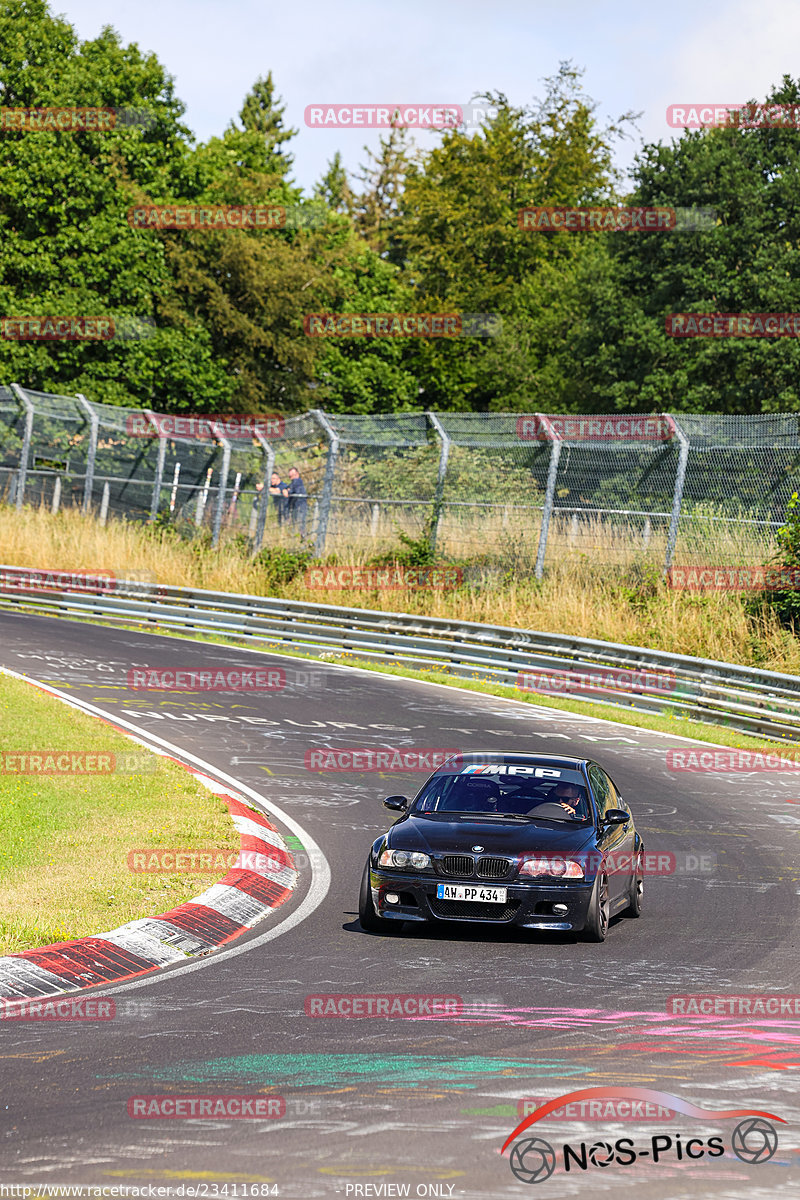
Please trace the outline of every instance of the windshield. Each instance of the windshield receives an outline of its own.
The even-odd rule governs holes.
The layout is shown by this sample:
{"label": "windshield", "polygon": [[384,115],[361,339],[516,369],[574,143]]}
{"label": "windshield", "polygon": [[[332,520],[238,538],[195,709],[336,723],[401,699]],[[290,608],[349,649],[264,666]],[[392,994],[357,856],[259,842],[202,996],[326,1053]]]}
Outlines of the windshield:
{"label": "windshield", "polygon": [[410,811],[418,813],[450,813],[457,815],[505,816],[534,819],[586,821],[590,819],[590,808],[583,776],[574,770],[535,767],[525,764],[504,763],[456,769],[444,768],[430,779],[416,798]]}

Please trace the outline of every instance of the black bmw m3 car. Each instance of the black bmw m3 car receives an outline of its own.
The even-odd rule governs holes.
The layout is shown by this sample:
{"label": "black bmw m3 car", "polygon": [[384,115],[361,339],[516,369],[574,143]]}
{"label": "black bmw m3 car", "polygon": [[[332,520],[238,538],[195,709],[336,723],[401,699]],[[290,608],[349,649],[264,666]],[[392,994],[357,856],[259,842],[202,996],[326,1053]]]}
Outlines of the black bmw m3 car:
{"label": "black bmw m3 car", "polygon": [[361,882],[359,917],[362,928],[372,933],[399,933],[403,922],[478,922],[545,930],[580,932],[588,941],[604,941],[611,918],[619,914],[638,918],[642,909],[644,848],[629,807],[608,774],[593,760],[563,756],[490,753],[453,756],[431,775],[413,799],[391,796],[382,803],[402,816],[373,844]]}

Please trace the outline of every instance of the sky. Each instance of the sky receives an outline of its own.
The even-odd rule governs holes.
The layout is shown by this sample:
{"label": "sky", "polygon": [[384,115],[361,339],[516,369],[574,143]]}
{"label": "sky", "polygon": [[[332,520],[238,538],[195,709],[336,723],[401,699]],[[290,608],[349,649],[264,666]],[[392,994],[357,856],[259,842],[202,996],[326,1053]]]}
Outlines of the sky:
{"label": "sky", "polygon": [[[295,0],[285,6],[260,0],[139,0],[121,7],[92,0],[51,0],[52,10],[68,19],[83,40],[96,36],[105,25],[113,25],[123,40],[155,53],[175,80],[177,94],[186,106],[185,121],[200,141],[221,133],[238,112],[255,79],[271,70],[286,107],[285,122],[300,131],[287,147],[294,156],[293,179],[309,192],[337,149],[351,174],[365,161],[364,144],[377,149],[380,133],[362,129],[318,129],[305,126],[305,108],[313,104],[466,104],[475,93],[503,91],[514,105],[527,105],[544,94],[543,79],[556,73],[563,59],[584,70],[584,90],[596,101],[601,124],[631,110],[642,114],[632,140],[618,144],[616,163],[626,171],[642,141],[667,141],[677,133],[667,125],[666,107],[681,103],[733,103],[763,97],[786,73],[793,74],[800,43],[800,0],[763,8],[749,0],[729,0],[722,6],[676,0],[654,6],[591,0],[399,0]],[[421,146],[436,144],[435,133],[417,135]]]}

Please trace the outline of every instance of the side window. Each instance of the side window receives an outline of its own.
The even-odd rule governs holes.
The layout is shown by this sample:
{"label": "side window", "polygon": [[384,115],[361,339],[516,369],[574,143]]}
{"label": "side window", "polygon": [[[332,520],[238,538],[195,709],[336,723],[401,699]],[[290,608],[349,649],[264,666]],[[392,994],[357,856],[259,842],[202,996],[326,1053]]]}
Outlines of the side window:
{"label": "side window", "polygon": [[612,800],[609,805],[611,807],[617,807],[630,814],[630,809],[628,804],[620,794],[614,783],[609,776],[609,781],[612,793]]}
{"label": "side window", "polygon": [[601,773],[606,781],[608,786],[609,792],[606,808],[627,807],[621,804],[619,795],[615,785],[608,775],[601,771]]}
{"label": "side window", "polygon": [[601,820],[605,814],[607,808],[614,806],[612,796],[613,786],[603,771],[595,764],[589,764],[588,773],[597,804],[599,816]]}

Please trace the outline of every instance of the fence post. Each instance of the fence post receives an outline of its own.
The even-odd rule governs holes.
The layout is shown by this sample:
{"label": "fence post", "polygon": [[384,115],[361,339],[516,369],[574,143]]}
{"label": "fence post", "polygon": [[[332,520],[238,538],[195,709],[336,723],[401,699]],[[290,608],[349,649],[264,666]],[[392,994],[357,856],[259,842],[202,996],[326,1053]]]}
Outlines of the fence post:
{"label": "fence post", "polygon": [[554,504],[555,489],[562,442],[562,438],[545,414],[535,414],[546,433],[551,445],[550,458],[546,488],[535,568],[535,578],[542,579],[550,521]]}
{"label": "fence post", "polygon": [[154,413],[148,411],[144,413],[157,433],[159,442],[155,476],[151,501],[150,523],[155,521],[158,513],[165,461],[167,439],[163,434]]}
{"label": "fence post", "polygon": [[209,467],[206,473],[205,481],[202,488],[198,492],[195,514],[195,523],[196,527],[200,527],[203,521],[209,492],[211,479],[213,472],[213,468]]}
{"label": "fence post", "polygon": [[315,557],[320,558],[324,555],[331,505],[336,463],[339,449],[339,439],[335,431],[322,410],[311,410],[311,414],[317,421],[328,439],[328,450],[322,494],[319,509],[319,513],[315,547]]}
{"label": "fence post", "polygon": [[181,466],[180,462],[176,462],[174,467],[169,509],[171,515],[173,514],[175,507],[179,482]]}
{"label": "fence post", "polygon": [[680,446],[673,496],[673,500],[664,568],[664,577],[666,578],[672,563],[676,546],[684,487],[690,447],[690,441],[674,417],[669,414],[663,414]]}
{"label": "fence post", "polygon": [[447,466],[450,452],[451,440],[445,430],[437,416],[429,410],[426,414],[430,421],[440,441],[440,454],[429,539],[431,551],[435,552],[441,513],[442,509]]}
{"label": "fence post", "polygon": [[108,479],[104,483],[103,488],[99,521],[101,526],[105,526],[107,521],[108,512],[110,497],[110,485]]}
{"label": "fence post", "polygon": [[223,447],[223,460],[220,475],[217,504],[213,523],[212,546],[216,547],[219,542],[231,456],[231,442],[222,434],[218,422],[210,422],[210,426]]}
{"label": "fence post", "polygon": [[90,510],[94,479],[97,446],[99,427],[99,419],[96,413],[84,395],[79,392],[76,397],[84,410],[87,414],[90,422],[90,440],[87,457],[86,470],[82,511],[85,516]]}
{"label": "fence post", "polygon": [[255,430],[254,434],[266,455],[262,491],[259,499],[256,529],[253,550],[254,555],[259,551],[263,542],[266,520],[269,504],[269,482],[274,469],[275,453],[273,446],[264,437],[259,430]]}
{"label": "fence post", "polygon": [[11,388],[24,407],[26,414],[22,448],[20,458],[19,470],[17,475],[15,501],[17,510],[21,510],[23,501],[32,436],[33,424],[35,410],[33,405],[19,385],[12,383]]}
{"label": "fence post", "polygon": [[54,516],[58,513],[60,505],[62,486],[61,476],[58,475],[55,480],[54,488],[51,507],[51,512]]}

